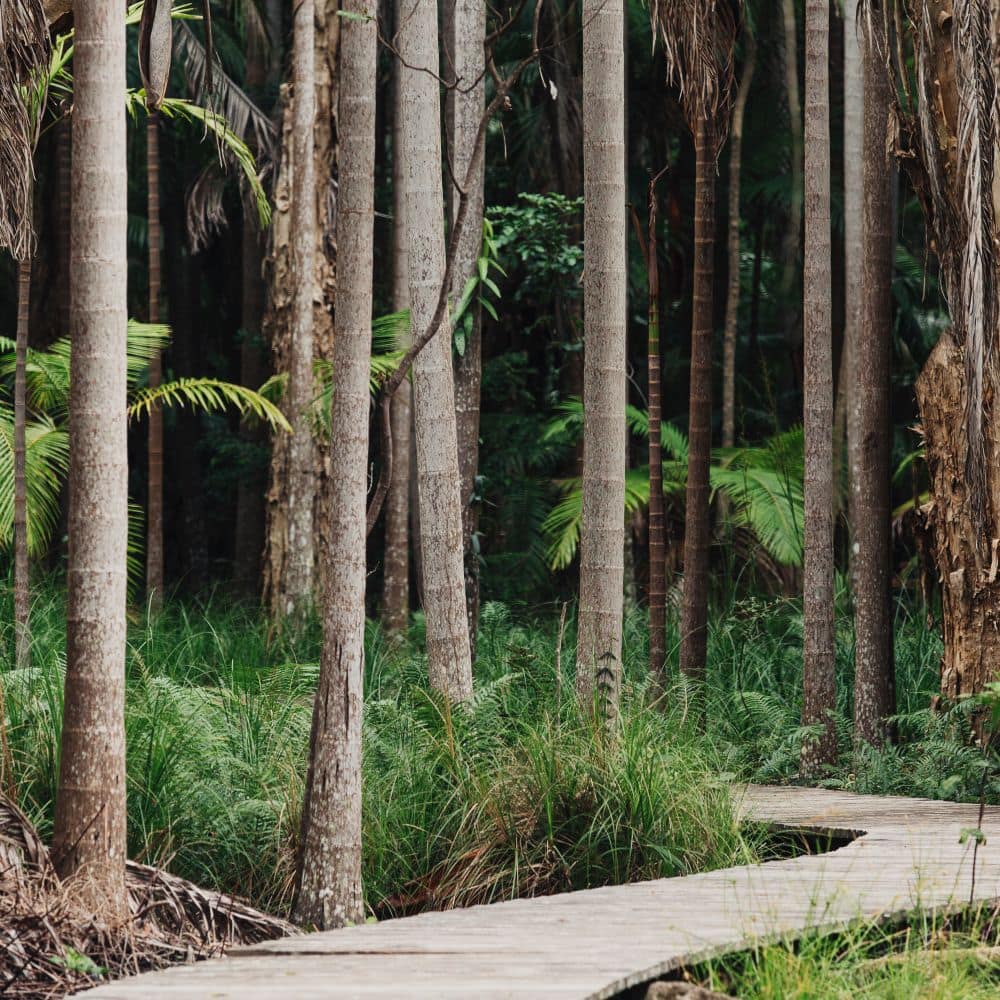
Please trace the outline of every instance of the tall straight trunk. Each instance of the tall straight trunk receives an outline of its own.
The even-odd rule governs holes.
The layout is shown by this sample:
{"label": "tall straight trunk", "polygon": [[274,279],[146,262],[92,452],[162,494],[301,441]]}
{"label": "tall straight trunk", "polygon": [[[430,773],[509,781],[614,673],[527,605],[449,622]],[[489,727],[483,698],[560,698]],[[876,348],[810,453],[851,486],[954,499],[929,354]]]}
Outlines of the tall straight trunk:
{"label": "tall straight trunk", "polygon": [[127,913],[124,879],[126,850],[124,694],[126,619],[127,456],[126,403],[127,246],[126,241],[126,125],[122,97],[126,87],[126,32],[120,8],[103,0],[76,0],[75,13],[72,222],[71,226],[72,320],[70,490],[66,677],[59,780],[55,814],[53,854],[62,875],[81,874],[83,892],[95,912],[124,919]]}
{"label": "tall straight trunk", "polygon": [[[465,600],[461,504],[450,324],[447,318],[413,363],[413,387],[421,541],[423,560],[423,598],[426,616],[428,665],[432,687],[455,700],[468,699],[472,692],[471,652]],[[432,322],[445,272],[444,215],[440,129],[440,96],[437,78],[438,60],[437,0],[404,0],[400,48],[405,64],[403,76],[403,159],[407,172],[405,185],[409,288],[413,329],[423,331]]]}
{"label": "tall straight trunk", "polygon": [[837,748],[833,717],[835,706],[833,466],[833,400],[831,248],[829,84],[829,0],[806,0],[805,201],[805,247],[803,279],[804,353],[804,436],[805,440],[803,613],[804,623],[802,725],[822,727],[821,735],[803,745],[802,768],[810,774],[835,761]]}
{"label": "tall straight trunk", "polygon": [[649,600],[649,671],[651,679],[659,692],[663,689],[665,681],[666,580],[665,519],[662,472],[662,395],[659,318],[659,280],[657,250],[657,231],[655,178],[649,185],[648,227],[646,243],[648,296],[648,334],[647,343],[649,440],[649,507],[648,512]]}
{"label": "tall straight trunk", "polygon": [[59,336],[66,336],[69,329],[70,317],[70,213],[71,191],[71,139],[72,121],[70,115],[59,120],[54,128],[55,136],[57,219],[57,232],[55,242],[55,251],[57,274],[57,311]]}
{"label": "tall straight trunk", "polygon": [[794,321],[793,295],[800,256],[803,198],[803,150],[802,117],[798,69],[796,16],[794,0],[780,0],[784,39],[784,62],[786,95],[791,143],[791,186],[788,225],[784,240],[783,253],[782,294],[788,310],[785,334],[794,353],[798,351],[800,336]]}
{"label": "tall straight trunk", "polygon": [[[250,598],[259,594],[260,559],[264,542],[265,516],[264,492],[266,487],[263,471],[255,462],[266,441],[262,429],[258,424],[245,423],[240,426],[240,438],[253,464],[243,469],[237,488],[234,536],[234,581],[238,590]],[[255,388],[262,383],[265,370],[262,351],[262,318],[265,307],[264,285],[262,272],[263,241],[255,215],[249,205],[244,207],[241,253],[242,261],[240,370],[240,384]],[[252,97],[259,99],[270,72],[276,63],[280,68],[280,8],[271,0],[265,11],[270,38],[271,56],[266,52],[262,43],[251,35],[247,44],[245,84]]]}
{"label": "tall straight trunk", "polygon": [[31,664],[30,593],[30,574],[27,529],[26,460],[26,408],[27,382],[26,373],[30,307],[31,259],[28,257],[18,262],[18,291],[14,401],[14,509],[13,530],[14,552],[14,591],[15,665],[17,669],[27,669]]}
{"label": "tall straight trunk", "polygon": [[682,673],[698,681],[704,677],[707,649],[708,576],[710,530],[710,504],[709,473],[711,458],[713,301],[715,200],[715,144],[713,122],[700,118],[695,133],[696,171],[695,209],[695,247],[690,379],[688,474],[686,492],[684,555],[684,587],[681,626],[680,666]]}
{"label": "tall straight trunk", "polygon": [[[335,236],[332,211],[334,200],[329,189],[335,155],[334,123],[337,88],[337,64],[341,21],[335,0],[314,0],[314,86],[304,99],[316,102],[311,143],[297,125],[299,113],[293,94],[283,85],[281,160],[275,183],[274,210],[268,233],[271,246],[265,264],[268,288],[268,302],[263,324],[265,337],[271,347],[275,372],[290,372],[293,366],[294,330],[303,320],[304,276],[295,259],[304,255],[311,259],[312,358],[329,360],[332,349],[335,296]],[[268,489],[266,495],[266,533],[262,578],[263,596],[273,619],[287,616],[289,587],[287,582],[289,569],[300,576],[306,553],[297,545],[294,554],[289,545],[292,483],[310,499],[312,538],[320,538],[326,523],[319,501],[321,472],[314,443],[301,435],[279,434],[272,436]],[[297,221],[306,208],[292,193],[296,183],[296,143],[311,146],[317,183],[312,208],[313,251],[306,251]],[[312,457],[298,466],[301,476],[292,475],[292,446],[302,452],[308,446]],[[295,362],[301,370],[306,359],[301,349]],[[312,399],[311,376],[306,394]],[[301,522],[306,518],[300,509],[296,518]],[[290,559],[298,559],[297,567],[290,567]]]}
{"label": "tall straight trunk", "polygon": [[[846,431],[846,471],[850,536],[854,538],[861,454],[860,394],[858,390],[858,367],[856,357],[862,321],[863,209],[863,167],[865,154],[863,134],[864,67],[859,39],[858,25],[852,9],[853,5],[848,4],[844,28],[844,229],[845,257],[845,325],[843,378],[842,382],[845,401]],[[850,558],[853,573],[854,559],[852,550]]]}
{"label": "tall straight trunk", "polygon": [[312,601],[313,549],[313,507],[315,496],[316,450],[311,427],[310,408],[313,397],[313,322],[316,177],[313,153],[313,131],[315,120],[315,0],[301,0],[294,8],[293,51],[293,140],[292,219],[293,293],[287,410],[292,433],[289,449],[287,533],[284,574],[281,584],[281,612],[294,620],[306,614]]}
{"label": "tall straight trunk", "polygon": [[880,56],[871,44],[865,44],[863,211],[863,260],[861,278],[861,322],[856,357],[859,403],[858,421],[861,429],[853,540],[855,599],[855,739],[879,746],[887,737],[887,718],[895,712],[895,696],[891,602],[891,439],[890,378],[894,237],[892,228],[893,175],[885,144],[893,96]]}
{"label": "tall straight trunk", "polygon": [[[478,471],[482,350],[481,333],[481,310],[477,301],[472,304],[472,329],[461,355],[455,357],[455,400],[463,524],[463,549],[466,601],[472,656],[474,661],[479,612],[479,558],[477,541],[479,506],[477,501],[476,479]],[[451,7],[446,45],[456,86],[449,90],[447,104],[449,153],[455,178],[465,178],[472,159],[477,133],[485,102],[485,63],[486,5],[484,0],[449,0]],[[454,268],[453,295],[457,301],[467,280],[475,272],[482,242],[485,170],[481,167],[470,185],[467,215]],[[450,201],[452,223],[457,215],[459,200],[453,189]]]}
{"label": "tall straight trunk", "polygon": [[722,439],[723,447],[732,448],[735,443],[735,386],[736,352],[740,295],[740,263],[741,257],[740,234],[740,195],[742,139],[745,110],[756,64],[756,43],[751,30],[744,31],[745,45],[745,56],[742,76],[733,109],[729,140],[728,241],[728,265],[727,292],[724,335]]}
{"label": "tall straight trunk", "polygon": [[584,117],[584,243],[586,256],[584,272],[584,444],[579,616],[576,662],[576,690],[584,706],[597,702],[603,717],[610,721],[617,713],[621,682],[624,567],[624,480],[626,468],[626,239],[624,19],[624,0],[585,0],[583,8],[583,106],[589,110]]}
{"label": "tall straight trunk", "polygon": [[[148,499],[147,504],[146,579],[147,597],[150,608],[156,611],[162,604],[164,585],[163,510],[163,416],[161,406],[155,405],[150,410],[148,420]],[[148,319],[152,324],[160,321],[161,266],[161,238],[159,184],[160,157],[159,152],[158,113],[152,110],[147,117],[147,182],[148,188],[147,209],[148,231]],[[162,361],[160,353],[156,352],[149,362],[148,382],[151,389],[159,386],[162,379]]]}
{"label": "tall straight trunk", "polygon": [[[390,634],[401,635],[406,633],[409,616],[409,525],[411,478],[410,461],[412,426],[412,397],[410,380],[405,378],[394,394],[390,408],[391,431],[394,445],[392,475],[386,500],[382,618],[384,626]],[[393,309],[400,312],[409,308],[406,231],[405,226],[405,172],[402,150],[402,68],[397,60],[394,65],[392,156],[393,199]]]}
{"label": "tall straight trunk", "polygon": [[[295,914],[298,921],[327,929],[363,919],[361,888],[361,732],[363,689],[366,564],[365,560],[369,390],[373,265],[376,27],[373,19],[347,19],[342,29],[339,135],[340,144],[337,243],[341,251],[338,273],[339,290],[333,351],[334,386],[331,419],[334,467],[329,480],[330,542],[324,553],[323,642],[320,677],[314,707]],[[364,15],[366,0],[346,0],[343,9],[349,14]]]}

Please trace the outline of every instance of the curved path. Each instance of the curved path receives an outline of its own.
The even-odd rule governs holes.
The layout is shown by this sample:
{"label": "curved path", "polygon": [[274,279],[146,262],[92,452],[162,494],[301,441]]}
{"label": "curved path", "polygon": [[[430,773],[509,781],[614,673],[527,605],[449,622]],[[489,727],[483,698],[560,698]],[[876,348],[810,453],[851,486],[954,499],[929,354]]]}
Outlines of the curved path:
{"label": "curved path", "polygon": [[[740,948],[760,939],[794,936],[808,928],[835,930],[856,920],[884,918],[916,907],[957,907],[969,901],[972,888],[972,838],[960,845],[962,829],[977,827],[978,807],[913,799],[863,796],[806,788],[752,786],[739,793],[739,811],[746,818],[790,829],[858,838],[831,853],[689,876],[420,915],[332,932],[305,935],[233,951],[229,957],[124,980],[87,992],[96,1000],[198,1000],[217,997],[250,1000],[317,1000],[321,998],[606,998],[692,961]],[[978,849],[974,885],[977,900],[1000,899],[1000,808],[989,808],[982,824],[988,841]]]}

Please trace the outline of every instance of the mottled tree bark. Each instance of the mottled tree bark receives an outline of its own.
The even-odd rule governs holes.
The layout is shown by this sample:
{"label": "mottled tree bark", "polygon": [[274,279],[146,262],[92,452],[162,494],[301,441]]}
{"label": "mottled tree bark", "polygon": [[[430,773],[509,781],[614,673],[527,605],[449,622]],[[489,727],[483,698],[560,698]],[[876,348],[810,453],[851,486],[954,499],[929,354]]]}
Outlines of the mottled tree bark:
{"label": "mottled tree bark", "polygon": [[722,439],[723,447],[733,447],[735,443],[735,377],[740,289],[740,260],[741,256],[740,233],[740,198],[742,141],[744,114],[756,64],[756,43],[751,30],[747,28],[744,33],[745,55],[742,75],[733,109],[729,140],[728,239],[728,263],[727,292],[724,335]]}
{"label": "mottled tree bark", "polygon": [[803,726],[822,726],[821,735],[804,743],[801,760],[803,772],[812,774],[835,761],[837,749],[833,715],[836,707],[834,621],[833,428],[832,297],[830,266],[831,251],[829,85],[829,0],[806,0],[805,173],[805,245],[803,281],[804,350],[804,436],[805,440],[803,618]]}
{"label": "mottled tree bark", "polygon": [[[472,311],[472,329],[461,354],[454,358],[456,417],[463,524],[463,549],[466,601],[472,657],[474,661],[479,617],[479,558],[477,540],[479,505],[476,499],[476,478],[478,474],[482,349],[481,334],[481,310],[477,301],[469,304]],[[451,78],[456,85],[448,91],[447,118],[451,165],[455,178],[465,178],[472,159],[479,125],[485,106],[485,60],[486,6],[483,0],[449,0],[451,8],[445,45]],[[453,300],[457,301],[468,279],[474,273],[482,244],[485,170],[481,167],[469,187],[469,205],[455,264],[452,288]],[[453,223],[457,213],[459,200],[452,186],[450,212]]]}
{"label": "mottled tree bark", "polygon": [[[392,474],[386,501],[384,552],[382,621],[387,631],[395,635],[405,635],[409,618],[409,525],[411,478],[410,460],[412,428],[412,396],[410,379],[404,379],[391,400],[391,430],[393,443]],[[393,197],[393,309],[400,312],[409,308],[406,231],[405,226],[405,173],[402,151],[402,68],[397,59],[394,63],[392,159]]]}
{"label": "mottled tree bark", "polygon": [[895,697],[891,600],[891,451],[890,374],[892,331],[892,282],[894,250],[892,197],[893,171],[885,141],[890,122],[893,93],[880,55],[866,42],[865,49],[863,207],[863,258],[861,278],[861,322],[856,354],[860,439],[852,543],[855,596],[855,740],[880,745],[886,737],[886,719],[895,712]]}
{"label": "mottled tree bark", "polygon": [[313,554],[313,505],[315,501],[316,449],[311,426],[311,404],[315,394],[312,370],[313,356],[313,321],[316,181],[313,142],[315,114],[314,68],[315,60],[315,8],[313,0],[300,0],[294,8],[293,51],[293,124],[292,223],[293,293],[287,410],[292,432],[289,448],[287,536],[285,570],[281,588],[280,611],[286,618],[301,619],[312,603]]}
{"label": "mottled tree bark", "polygon": [[[314,0],[315,11],[314,80],[315,114],[312,144],[316,183],[313,210],[315,214],[312,289],[313,357],[329,359],[332,348],[333,328],[335,234],[332,219],[333,200],[330,184],[335,149],[333,124],[336,101],[336,69],[341,21],[335,0]],[[274,192],[274,210],[269,231],[271,246],[266,263],[268,302],[264,323],[265,337],[272,349],[275,372],[290,372],[296,295],[293,240],[296,220],[292,178],[295,168],[295,102],[287,87],[283,87],[281,160]],[[274,618],[283,618],[287,606],[285,581],[290,553],[288,546],[292,434],[275,434],[273,440],[267,497],[267,523],[263,579],[264,598]],[[309,491],[313,498],[311,524],[314,538],[319,538],[325,524],[319,498],[320,465],[314,444],[313,457],[308,468],[312,481]]]}
{"label": "mottled tree bark", "polygon": [[584,117],[584,315],[585,333],[583,502],[580,547],[580,601],[576,663],[576,691],[585,707],[597,702],[603,717],[609,721],[617,715],[622,669],[621,657],[624,573],[624,480],[626,468],[626,292],[624,3],[620,0],[585,0],[583,10],[583,106],[588,109]]}
{"label": "mottled tree bark", "polygon": [[[163,415],[160,405],[153,405],[148,414],[148,476],[146,560],[146,587],[148,604],[151,610],[157,610],[162,605],[164,586],[163,509]],[[152,110],[147,117],[147,187],[148,255],[148,321],[156,324],[160,319],[161,261],[161,239],[159,181],[160,158],[159,153],[158,113]],[[148,383],[151,389],[159,386],[162,379],[162,359],[159,351],[150,360],[148,371]]]}
{"label": "mottled tree bark", "polygon": [[[417,467],[424,577],[423,597],[427,623],[427,656],[432,687],[459,701],[472,694],[471,654],[465,600],[461,505],[450,325],[446,319],[427,346],[417,356],[413,365],[413,384]],[[445,271],[444,217],[439,105],[437,5],[435,0],[404,0],[400,49],[406,64],[403,76],[403,160],[407,173],[405,184],[409,286],[413,330],[424,331],[432,323]]]}
{"label": "mottled tree bark", "polygon": [[15,665],[17,669],[28,669],[31,663],[30,592],[30,570],[27,531],[26,448],[26,397],[27,393],[26,374],[30,308],[31,258],[18,261],[18,290],[14,402],[14,506],[13,529],[14,555],[14,591]]}
{"label": "mottled tree bark", "polygon": [[[365,603],[365,560],[369,389],[373,264],[376,27],[373,17],[348,18],[342,28],[339,134],[339,196],[336,243],[341,250],[338,280],[339,290],[333,353],[332,440],[335,444],[332,474],[328,480],[331,531],[325,557],[323,609],[324,638],[319,685],[315,699],[295,912],[297,921],[328,929],[364,919],[361,886],[361,733],[363,690]],[[343,10],[354,15],[370,15],[365,0],[346,0]]]}
{"label": "mottled tree bark", "polygon": [[121,9],[102,0],[76,0],[74,74],[71,334],[73,342],[70,409],[71,440],[66,679],[59,783],[55,814],[53,854],[62,875],[79,875],[82,896],[96,912],[118,920],[128,916],[124,882],[126,850],[124,700],[127,504],[126,381],[127,267],[126,226],[126,125],[122,97],[126,87],[126,34]]}
{"label": "mottled tree bark", "polygon": [[713,302],[715,199],[715,143],[712,122],[700,118],[696,132],[695,249],[690,378],[688,475],[686,491],[684,554],[684,587],[681,626],[680,666],[683,674],[699,681],[704,676],[707,647],[708,571],[710,534],[710,504],[709,473],[711,458]]}

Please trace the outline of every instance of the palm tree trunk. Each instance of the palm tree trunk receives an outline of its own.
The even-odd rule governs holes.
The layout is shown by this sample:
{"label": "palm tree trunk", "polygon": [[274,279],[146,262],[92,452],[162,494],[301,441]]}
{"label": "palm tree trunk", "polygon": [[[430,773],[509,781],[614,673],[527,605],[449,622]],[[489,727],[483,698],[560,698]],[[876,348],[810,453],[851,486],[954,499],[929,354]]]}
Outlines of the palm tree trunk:
{"label": "palm tree trunk", "polygon": [[[463,525],[463,551],[466,601],[472,658],[475,654],[479,612],[479,558],[477,540],[479,506],[477,500],[476,480],[478,473],[482,349],[481,334],[481,310],[477,301],[472,304],[472,330],[462,354],[455,357],[455,398]],[[473,155],[477,133],[485,102],[484,41],[486,30],[486,7],[483,0],[452,0],[446,48],[451,56],[453,78],[457,85],[448,92],[449,153],[455,178],[465,178]],[[481,167],[472,183],[466,221],[454,268],[453,295],[459,298],[468,278],[474,274],[482,243],[485,171]],[[457,212],[459,198],[449,198],[453,223]]]}
{"label": "palm tree trunk", "polygon": [[[462,521],[450,324],[446,319],[427,346],[417,355],[413,365],[413,386],[426,621],[428,665],[432,687],[455,700],[468,699],[472,692],[471,654],[464,588]],[[406,0],[399,46],[406,64],[404,72],[403,158],[408,172],[405,188],[410,300],[413,329],[423,331],[432,323],[445,271],[439,86],[436,77],[439,62],[437,0]]]}
{"label": "palm tree trunk", "polygon": [[17,669],[28,669],[31,663],[30,596],[30,575],[27,530],[26,474],[26,373],[30,309],[31,259],[27,257],[18,262],[18,292],[14,402],[14,512],[13,529],[14,551],[14,591],[15,665]]}
{"label": "palm tree trunk", "polygon": [[626,364],[625,130],[624,7],[622,0],[585,0],[583,10],[583,104],[588,110],[584,118],[584,243],[586,255],[584,274],[584,311],[585,333],[583,502],[581,531],[580,600],[576,662],[576,692],[586,707],[598,700],[598,708],[608,723],[616,717],[620,690],[624,571],[624,515]]}
{"label": "palm tree trunk", "polygon": [[126,917],[125,875],[126,841],[124,686],[126,623],[127,453],[126,404],[127,247],[126,242],[126,123],[121,100],[126,88],[126,31],[120,7],[100,0],[76,0],[75,9],[76,42],[73,129],[74,185],[71,234],[72,300],[71,444],[66,678],[59,781],[55,813],[53,855],[63,876],[85,871],[81,889],[94,911],[111,920]]}
{"label": "palm tree trunk", "polygon": [[869,42],[865,46],[863,215],[864,223],[861,286],[861,323],[856,355],[859,402],[858,422],[864,439],[859,443],[859,463],[853,533],[855,600],[855,739],[879,746],[888,735],[886,719],[895,712],[895,694],[891,605],[890,374],[894,237],[892,227],[892,169],[886,152],[885,135],[889,126],[893,94],[880,57]]}
{"label": "palm tree trunk", "polygon": [[711,459],[713,302],[715,199],[715,147],[713,123],[703,118],[698,120],[695,138],[696,163],[694,280],[690,380],[688,474],[686,492],[684,555],[684,588],[681,627],[680,667],[685,675],[698,681],[704,677],[707,647],[708,577],[710,522],[709,470]]}
{"label": "palm tree trunk", "polygon": [[[149,411],[148,438],[148,477],[146,577],[147,598],[151,610],[157,610],[162,605],[164,586],[163,512],[163,410],[156,404]],[[149,322],[158,323],[160,318],[161,261],[161,235],[159,189],[159,159],[158,113],[152,110],[147,117],[148,253],[148,310]],[[150,388],[159,387],[162,377],[162,361],[160,353],[156,352],[149,362],[148,380]]]}
{"label": "palm tree trunk", "polygon": [[[340,144],[337,242],[340,252],[337,313],[333,350],[334,382],[330,439],[336,443],[333,474],[329,478],[330,544],[325,550],[323,617],[324,635],[320,677],[314,708],[295,912],[297,920],[327,929],[362,920],[364,915],[361,888],[361,731],[363,688],[366,567],[365,562],[370,347],[371,341],[374,197],[376,27],[373,19],[347,19],[342,29],[339,135]],[[350,14],[364,15],[366,0],[347,0],[343,9]]]}
{"label": "palm tree trunk", "polygon": [[293,430],[289,446],[287,536],[280,606],[283,615],[300,621],[311,605],[313,566],[313,512],[316,478],[316,451],[311,428],[310,407],[313,397],[313,321],[316,178],[313,141],[315,118],[315,0],[302,0],[294,7],[293,60],[294,105],[293,109],[292,254],[295,265],[289,366],[288,415]]}
{"label": "palm tree trunk", "polygon": [[649,672],[656,692],[663,691],[665,679],[666,574],[665,519],[662,474],[662,391],[659,320],[659,283],[657,246],[656,178],[649,184],[647,236],[645,242],[648,294],[647,385],[649,427],[648,440],[649,469],[648,544],[649,572]]}
{"label": "palm tree trunk", "polygon": [[804,484],[805,530],[803,588],[804,639],[803,662],[803,726],[822,726],[822,734],[803,745],[802,770],[810,775],[835,762],[837,750],[833,716],[836,706],[834,624],[833,449],[832,294],[830,271],[831,259],[829,85],[829,0],[806,0],[805,207],[805,249],[803,279],[803,307],[805,342],[804,401],[805,470]]}
{"label": "palm tree trunk", "polygon": [[[405,378],[393,396],[390,415],[393,446],[392,475],[386,500],[382,621],[388,633],[398,635],[406,634],[409,616],[409,524],[411,479],[410,460],[412,428],[411,382]],[[405,174],[402,150],[402,68],[397,60],[394,64],[392,161],[393,193],[393,309],[400,312],[409,308],[406,231],[405,226]]]}
{"label": "palm tree trunk", "polygon": [[729,144],[730,148],[728,206],[728,277],[724,337],[722,441],[724,447],[733,447],[735,440],[735,376],[740,286],[740,195],[742,139],[744,114],[756,64],[756,42],[750,29],[744,31],[745,45],[745,57],[743,71],[733,110]]}

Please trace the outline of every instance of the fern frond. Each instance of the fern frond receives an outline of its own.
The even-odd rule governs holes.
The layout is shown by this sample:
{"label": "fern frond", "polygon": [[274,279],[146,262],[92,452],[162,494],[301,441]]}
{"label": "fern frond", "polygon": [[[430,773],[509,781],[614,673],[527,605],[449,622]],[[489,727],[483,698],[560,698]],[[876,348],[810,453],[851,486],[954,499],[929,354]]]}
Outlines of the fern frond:
{"label": "fern frond", "polygon": [[185,378],[155,387],[140,390],[127,410],[130,418],[148,415],[152,406],[157,404],[164,407],[189,406],[208,412],[217,412],[229,408],[234,409],[243,417],[255,417],[266,422],[273,429],[291,431],[289,423],[277,406],[260,393],[245,387],[212,378]]}

